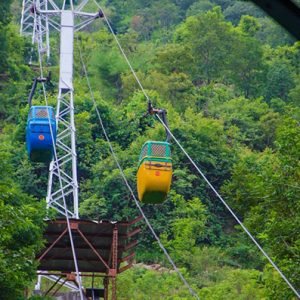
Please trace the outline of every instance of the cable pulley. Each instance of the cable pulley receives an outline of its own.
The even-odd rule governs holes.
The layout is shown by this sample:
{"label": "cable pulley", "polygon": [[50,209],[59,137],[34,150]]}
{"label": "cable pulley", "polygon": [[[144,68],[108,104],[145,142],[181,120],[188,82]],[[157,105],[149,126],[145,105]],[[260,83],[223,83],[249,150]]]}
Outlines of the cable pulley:
{"label": "cable pulley", "polygon": [[150,115],[159,115],[161,118],[165,126],[166,136],[166,142],[170,143],[171,136],[168,129],[169,128],[167,118],[167,111],[164,109],[162,109],[154,108],[151,101],[148,101],[148,106],[147,113]]}

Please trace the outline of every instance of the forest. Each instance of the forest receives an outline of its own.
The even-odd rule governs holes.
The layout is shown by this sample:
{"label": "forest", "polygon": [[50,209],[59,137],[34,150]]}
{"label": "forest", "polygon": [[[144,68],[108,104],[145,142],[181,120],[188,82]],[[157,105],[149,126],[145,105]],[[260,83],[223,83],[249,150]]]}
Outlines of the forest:
{"label": "forest", "polygon": [[[228,0],[106,0],[101,3],[124,50],[153,104],[167,110],[170,129],[214,186],[296,289],[300,290],[300,204],[299,200],[300,178],[300,42],[296,40],[251,2]],[[165,128],[152,116],[146,116],[147,102],[104,21],[99,19],[81,32],[76,33],[74,62],[75,112],[81,218],[100,220],[128,220],[139,214],[112,156],[97,117],[80,59],[80,52],[86,64],[96,103],[119,161],[132,188],[136,191],[136,176],[138,159],[142,145],[148,140],[165,140]],[[143,210],[169,253],[190,285],[200,298],[209,300],[234,299],[270,299],[275,300],[296,299],[295,295],[236,222],[175,143],[171,140],[173,175],[171,190],[166,201],[158,205],[142,204]],[[33,78],[39,75],[39,71],[28,64],[33,55],[31,40],[19,35],[21,0],[0,0],[0,299],[39,299],[31,294],[36,278],[36,254],[43,246],[44,219],[47,215],[45,198],[47,193],[48,165],[32,163],[28,158],[25,145],[25,129],[29,107],[27,101]],[[118,277],[118,299],[194,299],[170,265],[145,223],[141,221],[138,247],[134,267]],[[56,106],[59,50],[57,33],[51,37],[51,56],[44,70],[53,73],[52,85],[47,86],[48,102]],[[34,105],[45,105],[42,89],[38,88],[34,100]]]}

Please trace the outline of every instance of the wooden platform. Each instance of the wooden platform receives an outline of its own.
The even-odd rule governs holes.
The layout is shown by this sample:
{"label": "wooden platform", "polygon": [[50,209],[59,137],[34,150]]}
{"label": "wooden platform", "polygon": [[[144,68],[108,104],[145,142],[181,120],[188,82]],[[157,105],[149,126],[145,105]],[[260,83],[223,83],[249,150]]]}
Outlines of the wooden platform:
{"label": "wooden platform", "polygon": [[[103,293],[98,296],[107,300],[109,294],[108,290],[110,281],[112,286],[111,299],[116,300],[116,279],[118,274],[128,269],[132,266],[135,254],[134,250],[137,243],[137,234],[141,231],[136,225],[143,217],[139,217],[129,222],[124,221],[118,222],[108,221],[104,220],[99,222],[88,220],[69,219],[77,260],[78,268],[81,277],[92,277],[92,282],[94,282],[94,277],[103,277]],[[75,267],[68,228],[66,219],[47,220],[46,229],[44,233],[45,247],[37,256],[37,260],[39,261],[38,274],[46,278],[54,279],[54,283],[43,295],[48,295],[55,296],[62,286],[68,283],[72,283],[75,287],[79,288],[75,274]],[[90,299],[89,295],[89,291],[100,291],[99,287],[90,287],[83,290],[86,299]]]}
{"label": "wooden platform", "polygon": [[[141,230],[134,225],[140,220],[140,217],[130,222],[120,222],[102,221],[98,222],[87,220],[70,219],[70,222],[79,271],[84,275],[83,273],[101,273],[105,274],[120,273],[131,266],[135,254],[134,249],[138,242],[136,236]],[[55,273],[62,272],[70,273],[75,271],[74,263],[66,219],[57,219],[53,221],[47,221],[47,226],[43,236],[46,241],[45,248],[41,251],[37,257],[39,262],[38,271],[51,271]]]}

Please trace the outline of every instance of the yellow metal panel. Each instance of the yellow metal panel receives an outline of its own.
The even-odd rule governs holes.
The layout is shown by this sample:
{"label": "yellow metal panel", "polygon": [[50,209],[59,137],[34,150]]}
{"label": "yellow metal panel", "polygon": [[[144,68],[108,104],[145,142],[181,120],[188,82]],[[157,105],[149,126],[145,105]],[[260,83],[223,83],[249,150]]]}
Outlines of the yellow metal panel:
{"label": "yellow metal panel", "polygon": [[147,161],[139,166],[137,177],[137,182],[138,196],[140,201],[147,203],[160,203],[164,201],[170,189],[171,182],[172,178],[172,164],[163,162],[162,163],[152,162]]}

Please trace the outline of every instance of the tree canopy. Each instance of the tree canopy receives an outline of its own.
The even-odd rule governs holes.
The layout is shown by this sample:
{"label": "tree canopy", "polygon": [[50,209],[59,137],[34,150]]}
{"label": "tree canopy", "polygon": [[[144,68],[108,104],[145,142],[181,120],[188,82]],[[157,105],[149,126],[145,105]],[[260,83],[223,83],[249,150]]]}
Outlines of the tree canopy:
{"label": "tree canopy", "polygon": [[[300,44],[257,8],[246,1],[220,0],[176,0],[120,1],[106,1],[106,10],[117,36],[154,105],[167,109],[170,128],[197,164],[296,288],[300,287],[299,271],[300,243],[299,235],[300,217],[299,195],[300,157],[299,103],[300,91]],[[100,126],[79,59],[79,46],[87,66],[96,103],[121,165],[131,186],[135,189],[139,151],[146,140],[165,140],[164,128],[151,116],[146,116],[147,102],[122,56],[110,32],[105,26],[98,25],[76,34],[74,67],[75,105],[77,137],[78,177],[80,188],[80,214],[82,218],[119,220],[130,219],[139,213],[120,175]],[[142,205],[156,232],[194,290],[204,299],[295,299],[292,292],[237,225],[230,214],[213,194],[175,143],[171,141],[172,157],[174,166],[172,188],[166,201],[160,205]],[[46,215],[45,199],[47,186],[48,165],[31,163],[25,150],[25,130],[28,107],[26,100],[34,77],[41,74],[27,65],[31,50],[30,40],[20,37],[9,4],[20,8],[20,1],[0,1],[0,231],[0,299],[25,299],[24,290],[33,285],[37,263],[34,258],[43,245],[42,235],[44,219]],[[135,267],[120,276],[118,286],[118,299],[150,299],[194,299],[171,268],[143,222]],[[58,77],[57,35],[52,35],[51,42],[53,50],[49,65],[45,66],[45,71],[52,71],[54,84]],[[50,104],[56,106],[56,86],[46,87]],[[33,104],[44,104],[43,92],[37,88]],[[159,265],[156,269],[148,265]]]}

